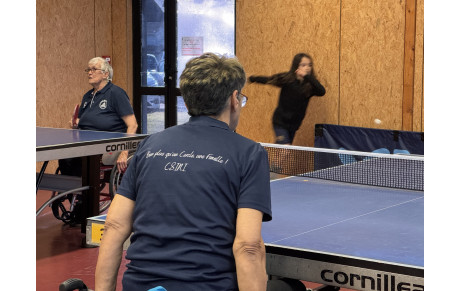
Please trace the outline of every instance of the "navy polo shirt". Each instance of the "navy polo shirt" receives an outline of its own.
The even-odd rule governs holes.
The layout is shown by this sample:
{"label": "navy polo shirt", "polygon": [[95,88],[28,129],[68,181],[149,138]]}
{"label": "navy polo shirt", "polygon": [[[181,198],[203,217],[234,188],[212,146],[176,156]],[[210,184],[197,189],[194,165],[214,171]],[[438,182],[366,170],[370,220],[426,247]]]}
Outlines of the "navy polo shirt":
{"label": "navy polo shirt", "polygon": [[252,208],[262,212],[264,221],[271,220],[271,203],[268,158],[267,153],[262,146],[230,130],[227,124],[206,116],[190,117],[189,123],[169,128],[145,138],[139,146],[118,189],[118,193],[136,202],[133,217],[133,234],[126,258],[130,260],[123,278],[123,290],[145,290],[160,285],[169,291],[180,290],[237,290],[236,270],[232,247],[236,231],[237,208]]}
{"label": "navy polo shirt", "polygon": [[95,95],[92,94],[93,90],[89,90],[83,97],[80,107],[78,118],[80,119],[78,127],[84,130],[110,131],[117,132],[126,132],[127,126],[121,117],[134,114],[129,98],[125,91],[121,88],[109,82],[102,90],[97,91]]}

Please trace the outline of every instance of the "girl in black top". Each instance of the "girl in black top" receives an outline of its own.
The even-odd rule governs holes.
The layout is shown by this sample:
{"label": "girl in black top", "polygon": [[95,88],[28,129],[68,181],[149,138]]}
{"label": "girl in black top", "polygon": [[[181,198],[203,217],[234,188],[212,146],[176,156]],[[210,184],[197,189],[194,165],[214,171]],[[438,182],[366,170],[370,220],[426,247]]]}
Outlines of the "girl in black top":
{"label": "girl in black top", "polygon": [[314,71],[312,57],[304,53],[298,53],[293,59],[290,71],[269,76],[249,76],[249,82],[274,85],[281,88],[278,105],[273,115],[272,121],[276,137],[276,143],[281,144],[292,144],[296,132],[304,119],[309,101],[312,96],[322,96],[326,93],[325,89],[316,78]]}

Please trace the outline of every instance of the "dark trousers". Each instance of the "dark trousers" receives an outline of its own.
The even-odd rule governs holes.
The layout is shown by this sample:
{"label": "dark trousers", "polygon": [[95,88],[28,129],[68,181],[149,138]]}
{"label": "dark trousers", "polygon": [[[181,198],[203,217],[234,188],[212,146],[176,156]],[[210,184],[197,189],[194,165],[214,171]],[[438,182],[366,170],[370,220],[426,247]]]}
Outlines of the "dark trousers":
{"label": "dark trousers", "polygon": [[76,176],[81,177],[82,173],[82,159],[79,157],[75,158],[62,159],[58,161],[60,173],[64,175]]}

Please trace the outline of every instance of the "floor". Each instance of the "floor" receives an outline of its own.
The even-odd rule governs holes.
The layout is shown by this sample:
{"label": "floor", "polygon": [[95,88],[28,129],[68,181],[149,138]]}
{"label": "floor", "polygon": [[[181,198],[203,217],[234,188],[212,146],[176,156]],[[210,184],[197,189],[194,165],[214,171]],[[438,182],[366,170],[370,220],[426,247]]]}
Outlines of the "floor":
{"label": "floor", "polygon": [[[70,278],[78,278],[83,280],[89,289],[94,288],[94,274],[99,248],[82,248],[82,242],[84,235],[81,231],[80,226],[70,226],[55,218],[48,206],[36,219],[36,291],[48,291],[59,290],[59,285],[66,280]],[[38,208],[49,198],[52,192],[39,190],[37,194],[36,203]],[[125,266],[127,261],[123,259],[120,269],[118,278],[117,291],[121,289],[121,281],[122,275],[126,268]],[[320,284],[305,282],[306,288],[317,288]],[[342,291],[349,290],[341,288]]]}
{"label": "floor", "polygon": [[[36,291],[42,291],[59,290],[59,284],[70,278],[77,278],[82,279],[89,288],[94,288],[94,274],[99,248],[82,248],[82,242],[84,235],[81,231],[80,226],[70,226],[55,218],[48,206],[36,219]],[[46,191],[38,191],[37,198],[37,210],[50,196],[52,192]],[[117,290],[121,290],[121,276],[125,269],[126,261],[123,261],[120,270]]]}

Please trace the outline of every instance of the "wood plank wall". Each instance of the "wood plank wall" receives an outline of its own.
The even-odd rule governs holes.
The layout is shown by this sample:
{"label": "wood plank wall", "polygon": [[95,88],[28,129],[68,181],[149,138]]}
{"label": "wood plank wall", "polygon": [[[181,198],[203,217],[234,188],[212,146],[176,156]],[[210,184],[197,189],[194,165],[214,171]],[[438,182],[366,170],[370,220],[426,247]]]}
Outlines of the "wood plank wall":
{"label": "wood plank wall", "polygon": [[[314,146],[314,124],[324,123],[375,128],[403,130],[423,131],[423,0],[390,1],[322,0],[299,1],[293,0],[237,0],[237,27],[236,31],[237,55],[244,66],[248,74],[269,75],[288,70],[294,55],[299,52],[305,52],[312,55],[318,78],[328,91],[324,97],[311,99],[306,117],[293,143],[297,145]],[[274,136],[271,124],[271,118],[278,99],[279,89],[267,85],[249,84],[243,90],[250,98],[248,104],[243,111],[238,132],[254,140],[264,142],[274,142]],[[377,118],[383,121],[379,126],[373,122]]]}
{"label": "wood plank wall", "polygon": [[[288,70],[293,57],[297,52],[306,52],[312,55],[317,76],[328,91],[324,97],[311,99],[306,117],[294,141],[298,145],[312,146],[314,141],[314,124],[320,123],[402,130],[424,131],[423,83],[423,20],[423,0],[386,0],[382,1],[372,0],[236,0],[236,54],[249,75],[253,74],[268,75]],[[111,56],[114,69],[114,83],[125,89],[132,99],[132,2],[128,0],[41,0],[36,3],[37,16],[36,21],[36,94],[36,122],[37,126],[67,127],[73,107],[89,88],[84,70],[90,57],[106,55]],[[242,113],[238,133],[259,142],[274,142],[271,118],[277,103],[279,91],[276,87],[250,84],[243,91],[251,98]],[[377,117],[384,122],[378,126],[372,121]],[[406,77],[405,70],[413,74]]]}
{"label": "wood plank wall", "polygon": [[[132,25],[131,0],[41,0],[36,2],[36,126],[63,128],[68,128],[74,104],[79,104],[84,93],[91,89],[84,71],[89,60],[96,56],[111,56],[114,73],[113,82],[127,91],[128,95],[132,98]],[[51,172],[55,169],[56,164],[55,162],[49,166]],[[37,163],[37,170],[42,164]]]}
{"label": "wood plank wall", "polygon": [[412,130],[417,131],[424,132],[424,4],[423,0],[417,0],[415,10],[416,8],[415,47],[415,57],[414,80],[414,96],[413,119],[413,126]]}

